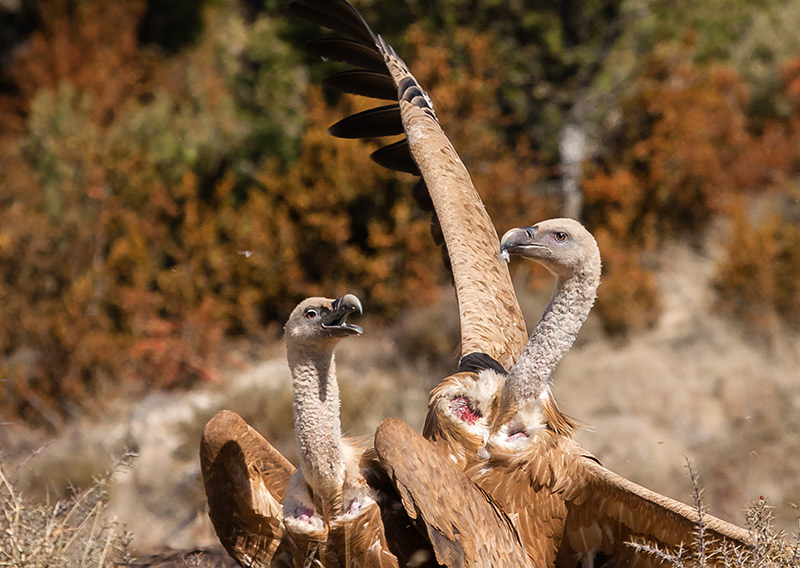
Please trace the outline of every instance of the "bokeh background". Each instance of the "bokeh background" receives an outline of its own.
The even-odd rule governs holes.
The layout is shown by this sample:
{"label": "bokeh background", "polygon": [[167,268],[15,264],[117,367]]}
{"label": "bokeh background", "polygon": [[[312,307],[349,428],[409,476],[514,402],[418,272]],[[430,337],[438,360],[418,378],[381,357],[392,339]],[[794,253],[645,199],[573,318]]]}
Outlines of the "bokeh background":
{"label": "bokeh background", "polygon": [[[338,67],[310,60],[300,47],[320,31],[292,18],[278,0],[0,0],[0,455],[25,493],[44,500],[91,481],[128,448],[140,454],[132,467],[116,473],[110,503],[115,515],[128,523],[138,550],[211,543],[197,461],[199,430],[218,408],[236,409],[290,457],[293,451],[289,380],[280,339],[281,327],[292,307],[305,296],[356,293],[365,304],[364,337],[342,343],[339,355],[344,425],[351,434],[368,434],[382,418],[393,414],[421,427],[427,391],[457,364],[458,325],[452,289],[429,231],[430,220],[412,198],[413,177],[384,171],[368,159],[377,142],[338,140],[326,135],[327,126],[371,102],[321,90],[320,79]],[[394,45],[433,99],[441,122],[471,173],[499,232],[557,215],[580,217],[597,237],[605,264],[598,302],[579,340],[554,377],[561,408],[586,423],[580,441],[616,472],[686,502],[692,495],[684,455],[700,474],[711,512],[744,525],[743,508],[765,496],[783,529],[797,530],[800,495],[800,30],[800,4],[790,0],[622,1],[360,0],[356,5],[373,27]],[[516,262],[510,267],[531,329],[549,297],[552,279],[533,265]]]}

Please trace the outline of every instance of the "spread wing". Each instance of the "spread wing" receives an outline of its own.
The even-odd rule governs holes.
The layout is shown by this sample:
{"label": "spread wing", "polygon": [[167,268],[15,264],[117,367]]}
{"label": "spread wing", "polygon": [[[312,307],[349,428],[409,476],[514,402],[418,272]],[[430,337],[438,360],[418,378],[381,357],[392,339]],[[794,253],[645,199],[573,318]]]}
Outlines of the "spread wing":
{"label": "spread wing", "polygon": [[269,566],[283,536],[282,521],[282,502],[291,476],[296,468],[236,413],[223,409],[208,422],[203,431],[200,451],[201,467],[209,509],[209,515],[220,541],[229,554],[243,566]]}
{"label": "spread wing", "polygon": [[328,78],[325,84],[338,90],[397,102],[356,114],[333,125],[329,131],[332,135],[347,138],[377,137],[405,133],[404,139],[379,149],[372,156],[376,162],[388,168],[421,176],[430,196],[449,256],[458,301],[461,324],[461,354],[486,353],[509,369],[520,354],[527,340],[525,325],[506,266],[497,259],[499,240],[493,225],[464,165],[440,126],[430,99],[392,47],[373,32],[360,14],[346,0],[295,0],[289,7],[295,14],[345,35],[311,42],[307,48],[312,54],[328,59],[353,64],[359,68],[338,73]]}
{"label": "spread wing", "polygon": [[[697,531],[701,521],[699,511],[695,508],[650,490],[620,476],[607,469],[574,442],[574,460],[569,482],[564,491],[568,506],[565,534],[565,549],[585,554],[588,545],[598,544],[601,549],[605,546],[599,542],[598,536],[603,533],[615,535],[612,551],[624,555],[633,555],[632,549],[623,543],[631,540],[673,549],[682,544],[690,550],[697,551]],[[748,531],[709,514],[702,514],[705,545],[709,551],[718,551],[724,546],[752,547],[755,542]]]}
{"label": "spread wing", "polygon": [[[674,552],[682,545],[685,551],[697,552],[696,534],[699,518],[695,508],[645,488],[608,470],[571,438],[546,431],[537,435],[538,443],[520,455],[494,456],[484,464],[476,464],[468,474],[497,499],[506,512],[517,517],[517,528],[527,551],[537,564],[571,568],[601,564],[608,560],[619,566],[636,566],[661,565],[659,560],[629,546],[629,541],[646,544]],[[706,554],[718,553],[723,547],[751,547],[754,542],[747,531],[713,516],[703,514]]]}
{"label": "spread wing", "polygon": [[394,483],[406,511],[410,518],[421,522],[432,544],[438,562],[447,566],[505,566],[512,567],[530,566],[530,561],[521,544],[517,533],[510,519],[494,501],[451,463],[439,455],[431,444],[400,419],[386,419],[378,428],[375,437],[375,450],[383,467]]}

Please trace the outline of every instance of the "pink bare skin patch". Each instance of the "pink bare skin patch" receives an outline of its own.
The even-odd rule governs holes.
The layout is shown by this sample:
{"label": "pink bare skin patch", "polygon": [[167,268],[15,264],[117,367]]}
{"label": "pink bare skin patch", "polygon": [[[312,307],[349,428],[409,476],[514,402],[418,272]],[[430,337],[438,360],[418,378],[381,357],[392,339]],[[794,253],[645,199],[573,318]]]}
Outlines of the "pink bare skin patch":
{"label": "pink bare skin patch", "polygon": [[315,513],[313,509],[305,507],[300,511],[299,520],[308,523],[310,522]]}
{"label": "pink bare skin patch", "polygon": [[450,407],[451,412],[461,420],[471,425],[475,423],[482,415],[478,410],[473,408],[469,399],[464,396],[457,396],[451,400]]}
{"label": "pink bare skin patch", "polygon": [[361,504],[357,499],[352,501],[351,501],[346,509],[348,514],[357,514],[361,509]]}
{"label": "pink bare skin patch", "polygon": [[507,439],[510,440],[516,440],[523,439],[528,437],[528,433],[524,431],[520,430],[509,434]]}

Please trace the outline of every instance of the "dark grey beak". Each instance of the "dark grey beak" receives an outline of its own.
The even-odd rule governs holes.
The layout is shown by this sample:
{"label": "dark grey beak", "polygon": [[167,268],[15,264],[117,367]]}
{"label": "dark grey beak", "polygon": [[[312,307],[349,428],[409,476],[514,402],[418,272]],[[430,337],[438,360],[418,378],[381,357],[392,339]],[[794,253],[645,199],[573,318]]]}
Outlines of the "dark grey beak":
{"label": "dark grey beak", "polygon": [[331,311],[325,318],[322,325],[323,328],[334,332],[335,335],[342,335],[361,334],[364,330],[357,325],[346,323],[346,317],[353,312],[357,312],[360,316],[363,312],[361,302],[355,295],[347,294],[333,301]]}
{"label": "dark grey beak", "polygon": [[508,257],[509,253],[514,254],[521,254],[523,249],[527,246],[537,246],[532,244],[537,234],[537,226],[532,227],[518,228],[511,229],[504,234],[501,240],[499,258],[508,261]]}

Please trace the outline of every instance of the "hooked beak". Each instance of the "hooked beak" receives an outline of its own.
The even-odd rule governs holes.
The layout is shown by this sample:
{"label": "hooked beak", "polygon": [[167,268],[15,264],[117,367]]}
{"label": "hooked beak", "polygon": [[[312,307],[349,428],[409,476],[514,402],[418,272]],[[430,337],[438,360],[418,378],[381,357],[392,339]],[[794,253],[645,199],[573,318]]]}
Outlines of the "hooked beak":
{"label": "hooked beak", "polygon": [[353,312],[357,312],[359,315],[363,313],[361,302],[355,295],[347,294],[333,301],[331,312],[325,318],[323,322],[322,327],[332,332],[332,335],[341,337],[349,335],[358,335],[362,333],[363,329],[357,325],[346,323],[346,317]]}
{"label": "hooked beak", "polygon": [[534,248],[547,248],[540,244],[534,242],[538,230],[536,226],[531,227],[509,229],[501,238],[499,258],[509,261],[509,253],[525,256],[525,251]]}

